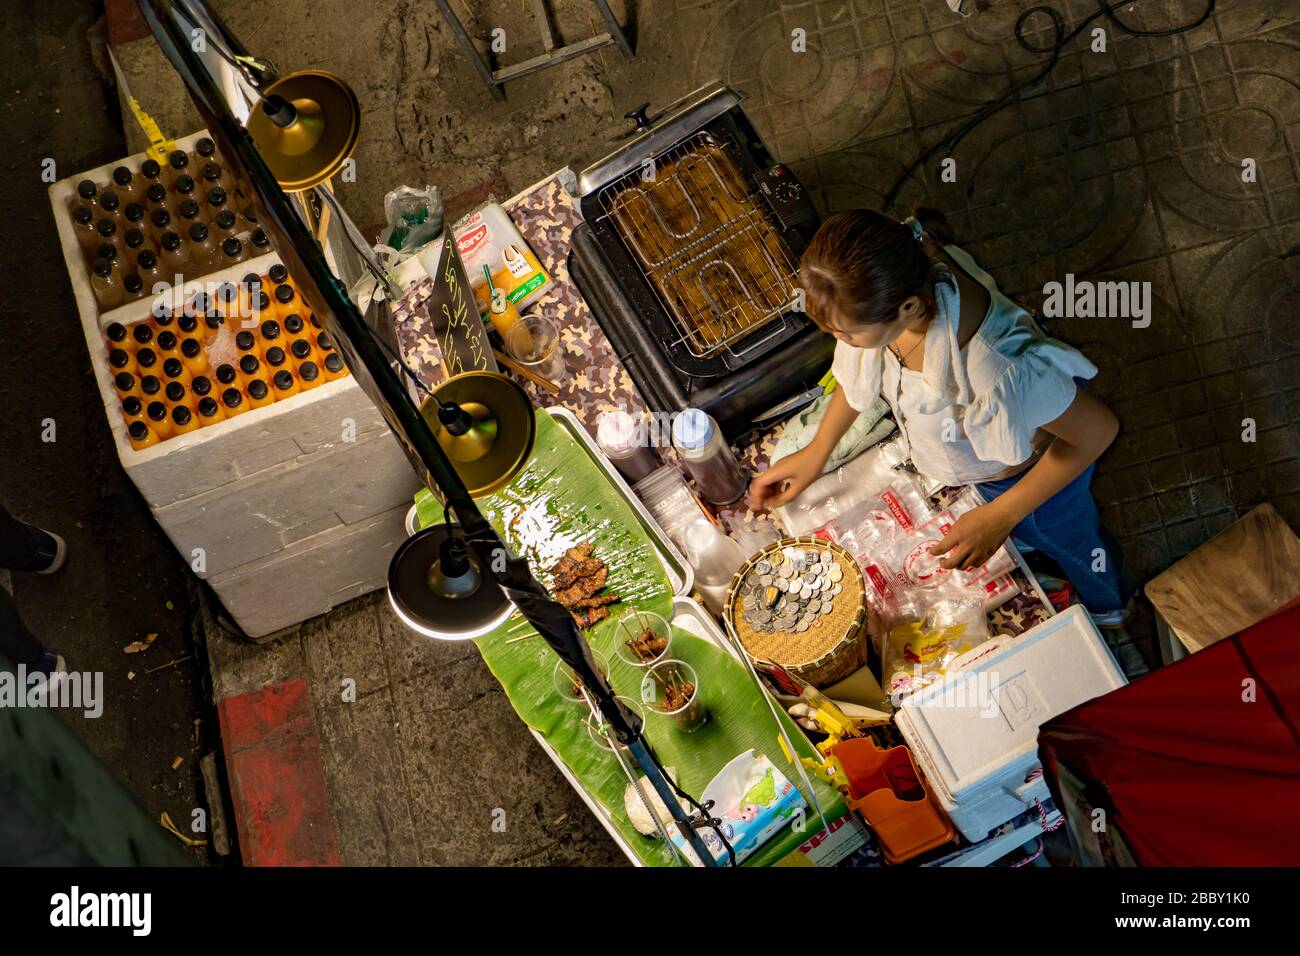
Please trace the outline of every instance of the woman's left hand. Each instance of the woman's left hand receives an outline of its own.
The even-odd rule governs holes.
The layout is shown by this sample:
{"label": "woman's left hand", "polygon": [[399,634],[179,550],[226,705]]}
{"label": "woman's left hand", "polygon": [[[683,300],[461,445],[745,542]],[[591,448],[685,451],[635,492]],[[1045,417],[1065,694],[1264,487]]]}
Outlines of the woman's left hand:
{"label": "woman's left hand", "polygon": [[949,530],[942,540],[929,549],[932,555],[949,555],[941,564],[942,568],[967,570],[985,564],[1004,543],[1016,524],[1014,517],[1008,514],[994,502],[977,507],[961,516]]}

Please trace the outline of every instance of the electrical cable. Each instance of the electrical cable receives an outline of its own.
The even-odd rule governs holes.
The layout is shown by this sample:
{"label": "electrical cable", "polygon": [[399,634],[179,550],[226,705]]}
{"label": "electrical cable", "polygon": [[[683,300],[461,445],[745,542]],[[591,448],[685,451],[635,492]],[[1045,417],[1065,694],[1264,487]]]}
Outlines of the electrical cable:
{"label": "electrical cable", "polygon": [[[1014,34],[1019,47],[1031,53],[1050,55],[1047,63],[1034,77],[979,107],[968,121],[925,151],[899,176],[885,195],[881,208],[892,210],[899,193],[914,174],[941,151],[950,151],[968,134],[986,120],[1007,107],[1034,98],[1024,93],[1048,77],[1058,65],[1063,48],[1095,21],[1103,17],[1121,33],[1141,38],[1168,37],[1188,32],[1206,22],[1213,14],[1218,0],[1206,0],[1205,9],[1193,22],[1173,27],[1151,30],[1131,26],[1120,19],[1113,6],[1106,0],[1097,0],[1098,9],[1067,34],[1064,18],[1056,8],[1046,5],[1036,5],[1022,12],[1015,23]],[[1054,38],[1049,46],[1035,46],[1026,39],[1026,23],[1037,14],[1045,15],[1050,21]],[[1145,0],[1130,0],[1129,7],[1135,6]]]}

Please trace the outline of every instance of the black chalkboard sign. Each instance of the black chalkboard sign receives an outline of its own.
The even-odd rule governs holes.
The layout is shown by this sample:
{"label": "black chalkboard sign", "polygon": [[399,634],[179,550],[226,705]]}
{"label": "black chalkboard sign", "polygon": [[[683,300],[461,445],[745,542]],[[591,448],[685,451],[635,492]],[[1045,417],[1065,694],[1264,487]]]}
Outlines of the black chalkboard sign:
{"label": "black chalkboard sign", "polygon": [[431,291],[423,304],[433,336],[439,349],[444,378],[473,370],[498,370],[484,323],[472,294],[465,268],[454,241],[447,241],[445,235],[440,250],[430,250],[420,255],[420,259],[433,280]]}

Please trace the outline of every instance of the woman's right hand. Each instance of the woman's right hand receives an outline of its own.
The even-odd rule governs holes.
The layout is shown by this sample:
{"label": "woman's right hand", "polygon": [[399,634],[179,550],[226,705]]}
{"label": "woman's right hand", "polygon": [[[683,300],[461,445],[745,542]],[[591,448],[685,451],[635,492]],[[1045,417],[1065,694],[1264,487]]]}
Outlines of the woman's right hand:
{"label": "woman's right hand", "polygon": [[828,457],[811,444],[775,463],[752,480],[749,492],[750,506],[756,510],[777,507],[793,499],[819,477]]}

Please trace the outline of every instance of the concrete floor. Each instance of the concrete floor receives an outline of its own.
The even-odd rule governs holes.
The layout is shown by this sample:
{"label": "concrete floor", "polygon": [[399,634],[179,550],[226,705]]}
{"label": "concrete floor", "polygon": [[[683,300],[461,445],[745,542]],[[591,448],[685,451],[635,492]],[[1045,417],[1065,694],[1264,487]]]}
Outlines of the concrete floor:
{"label": "concrete floor", "polygon": [[[1042,95],[995,115],[955,148],[957,182],[941,182],[936,158],[902,190],[900,212],[921,199],[948,212],[966,248],[1028,305],[1041,302],[1043,284],[1071,272],[1080,278],[1150,281],[1156,297],[1151,327],[1137,330],[1123,320],[1079,319],[1052,322],[1053,333],[1079,346],[1103,369],[1093,390],[1119,414],[1123,432],[1100,464],[1095,496],[1142,579],[1152,576],[1261,501],[1271,500],[1293,527],[1300,527],[1300,265],[1300,89],[1300,16],[1287,0],[1220,0],[1214,19],[1183,37],[1145,40],[1108,33],[1106,53],[1090,51],[1087,35],[1070,46]],[[453,215],[492,195],[502,199],[564,164],[578,165],[606,151],[626,124],[620,115],[645,99],[658,106],[721,78],[748,95],[747,107],[772,148],[814,190],[824,209],[878,205],[900,172],[982,103],[1032,74],[1037,59],[1015,45],[1011,27],[1028,2],[980,0],[969,18],[957,18],[938,0],[645,0],[613,4],[623,20],[632,8],[638,57],[628,63],[612,48],[509,86],[505,104],[494,103],[460,54],[432,3],[222,0],[214,5],[248,46],[290,68],[319,67],[344,75],[355,87],[365,110],[356,184],[340,184],[340,195],[358,223],[380,223],[383,193],[398,183],[438,184]],[[415,640],[375,597],[357,600],[274,645],[252,648],[210,629],[210,659],[216,700],[299,678],[309,687],[342,863],[615,863],[619,855],[529,737],[474,651]],[[115,48],[134,94],[176,134],[199,125],[163,83],[156,50],[144,39]],[[512,63],[541,49],[525,5],[513,0],[468,5],[452,1],[475,36],[504,24]],[[1126,21],[1154,28],[1195,18],[1203,0],[1171,0],[1123,10]],[[589,3],[556,2],[558,31],[568,42],[592,32]],[[1096,10],[1090,0],[1062,0],[1060,10],[1071,25]],[[808,31],[808,52],[792,59],[789,37],[796,27]],[[358,681],[358,701],[342,703],[338,689],[346,676]],[[1241,182],[1241,159],[1256,159],[1258,182]],[[1245,418],[1254,419],[1258,440],[1242,442]],[[504,833],[490,827],[496,807],[507,814]]]}

